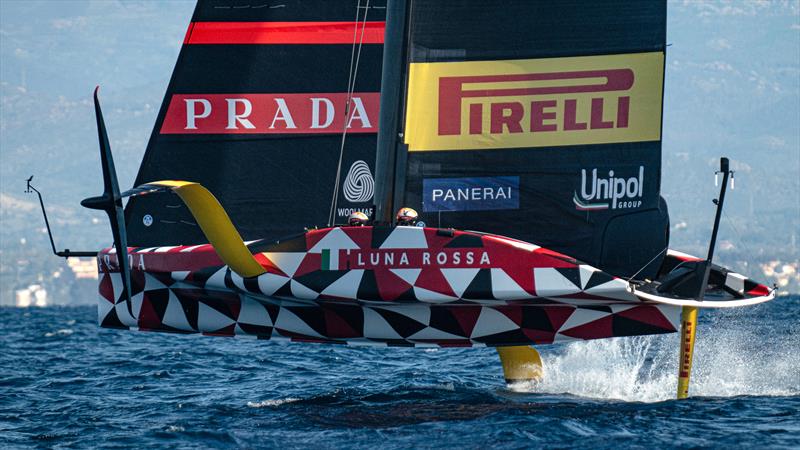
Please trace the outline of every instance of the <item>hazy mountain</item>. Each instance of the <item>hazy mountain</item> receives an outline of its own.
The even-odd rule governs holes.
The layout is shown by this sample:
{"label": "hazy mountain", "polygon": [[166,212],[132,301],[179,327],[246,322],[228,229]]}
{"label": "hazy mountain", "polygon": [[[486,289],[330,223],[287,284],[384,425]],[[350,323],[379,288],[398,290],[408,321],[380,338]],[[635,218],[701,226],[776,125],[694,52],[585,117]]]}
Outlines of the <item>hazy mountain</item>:
{"label": "hazy mountain", "polygon": [[[106,1],[5,1],[0,2],[0,227],[0,262],[4,296],[13,288],[8,281],[19,254],[43,258],[43,265],[61,263],[46,256],[49,246],[34,197],[23,194],[25,178],[35,173],[35,185],[45,192],[60,247],[94,249],[111,240],[103,216],[78,207],[79,199],[100,193],[101,185],[91,91],[98,83],[122,188],[131,187],[194,6],[194,2]],[[719,253],[721,260],[754,276],[762,271],[756,266],[774,260],[797,263],[800,232],[800,1],[695,2],[669,3],[665,106],[662,193],[668,199],[673,226],[672,247],[703,254],[713,216],[714,172],[721,154],[732,158],[736,172],[736,189],[729,195]]]}

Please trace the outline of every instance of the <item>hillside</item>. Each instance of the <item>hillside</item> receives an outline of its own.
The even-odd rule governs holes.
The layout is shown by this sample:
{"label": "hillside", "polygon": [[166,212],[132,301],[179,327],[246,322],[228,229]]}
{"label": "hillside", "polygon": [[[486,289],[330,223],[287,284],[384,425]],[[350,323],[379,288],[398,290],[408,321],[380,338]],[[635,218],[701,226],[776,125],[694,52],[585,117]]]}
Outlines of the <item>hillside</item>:
{"label": "hillside", "polygon": [[[65,266],[61,260],[48,256],[49,246],[35,197],[23,194],[25,178],[35,173],[34,183],[45,195],[59,247],[91,249],[107,244],[110,238],[104,215],[79,208],[79,199],[99,193],[101,186],[91,91],[99,83],[121,186],[131,187],[193,8],[193,2],[0,2],[0,260],[1,304],[10,302],[12,290]],[[800,291],[798,270],[800,226],[800,3],[790,2],[686,2],[669,4],[668,39],[664,114],[662,193],[669,203],[673,227],[671,247],[703,255],[713,217],[714,172],[720,155],[731,157],[736,174],[736,189],[729,194],[720,240],[719,260],[747,274],[775,282],[785,278],[787,290]],[[20,260],[38,261],[21,272]]]}

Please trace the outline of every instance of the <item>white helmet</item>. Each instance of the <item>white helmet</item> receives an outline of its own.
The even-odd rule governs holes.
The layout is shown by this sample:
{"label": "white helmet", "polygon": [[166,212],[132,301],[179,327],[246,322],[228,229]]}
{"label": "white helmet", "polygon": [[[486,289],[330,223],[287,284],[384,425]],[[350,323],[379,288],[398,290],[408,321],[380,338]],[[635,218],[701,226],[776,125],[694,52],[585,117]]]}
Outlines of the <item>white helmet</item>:
{"label": "white helmet", "polygon": [[403,225],[412,226],[416,224],[418,217],[418,213],[414,209],[406,207],[402,207],[397,213],[396,217],[396,221],[398,225]]}

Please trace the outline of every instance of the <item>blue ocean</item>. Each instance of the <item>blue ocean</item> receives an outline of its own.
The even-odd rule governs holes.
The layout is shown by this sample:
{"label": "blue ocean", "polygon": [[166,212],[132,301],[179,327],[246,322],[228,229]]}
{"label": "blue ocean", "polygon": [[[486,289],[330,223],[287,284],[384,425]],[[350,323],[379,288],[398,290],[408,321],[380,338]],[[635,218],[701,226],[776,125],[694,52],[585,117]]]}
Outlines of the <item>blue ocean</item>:
{"label": "blue ocean", "polygon": [[602,448],[727,447],[800,448],[800,297],[784,297],[764,305],[732,311],[702,311],[690,400],[675,401],[678,334],[541,346],[546,379],[542,384],[508,389],[505,384],[494,349],[442,349],[364,348],[110,330],[97,327],[95,309],[89,306],[33,309],[0,308],[0,448],[532,448]]}

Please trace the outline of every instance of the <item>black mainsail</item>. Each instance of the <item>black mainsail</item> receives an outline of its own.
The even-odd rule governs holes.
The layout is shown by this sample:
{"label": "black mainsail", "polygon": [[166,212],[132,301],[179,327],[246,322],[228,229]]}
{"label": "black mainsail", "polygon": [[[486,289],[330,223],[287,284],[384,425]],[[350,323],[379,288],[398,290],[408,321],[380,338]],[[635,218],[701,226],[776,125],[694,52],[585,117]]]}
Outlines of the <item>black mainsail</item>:
{"label": "black mainsail", "polygon": [[[404,92],[401,105],[394,105],[401,117],[395,130],[380,130],[395,141],[381,148],[378,156],[379,184],[390,178],[395,182],[378,188],[379,219],[387,219],[390,209],[405,205],[418,209],[428,226],[465,228],[500,234],[548,247],[620,276],[652,277],[660,264],[662,251],[667,247],[669,225],[666,205],[660,196],[661,128],[666,27],[666,2],[596,2],[577,0],[554,2],[515,0],[504,2],[415,0],[390,4],[386,42],[387,56],[392,45],[403,50],[402,69],[393,86],[383,85],[383,97],[392,89]],[[403,29],[403,38],[393,40],[389,29]]]}
{"label": "black mainsail", "polygon": [[[304,226],[328,223],[344,127],[348,126],[334,221],[341,222],[353,209],[368,210],[372,204],[374,161],[377,126],[384,19],[382,2],[287,0],[274,5],[237,1],[200,0],[197,5],[137,177],[136,185],[163,179],[183,179],[202,183],[220,200],[244,239],[275,239],[300,232]],[[207,242],[183,204],[168,193],[134,197],[125,209],[132,246],[159,246]],[[348,108],[348,92],[352,93]]]}

